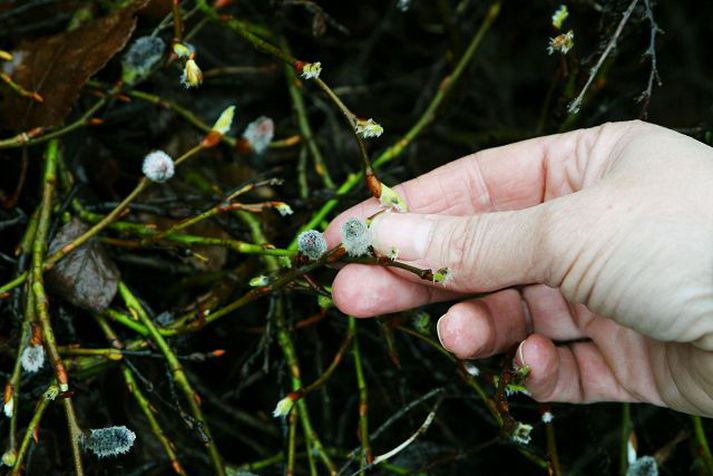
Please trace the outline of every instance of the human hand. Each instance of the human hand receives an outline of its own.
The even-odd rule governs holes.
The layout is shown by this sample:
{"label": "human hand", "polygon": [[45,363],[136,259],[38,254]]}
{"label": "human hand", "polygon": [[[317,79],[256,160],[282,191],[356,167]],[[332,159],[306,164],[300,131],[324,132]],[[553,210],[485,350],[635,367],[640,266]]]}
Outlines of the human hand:
{"label": "human hand", "polygon": [[[333,284],[334,302],[344,313],[364,317],[399,311],[432,302],[459,299],[437,323],[441,345],[460,358],[479,358],[502,352],[521,341],[515,362],[530,365],[527,387],[535,400],[577,402],[612,401],[647,402],[694,414],[713,416],[713,149],[690,138],[658,126],[636,121],[617,123],[529,140],[470,155],[396,187],[409,206],[410,214],[384,213],[372,223],[374,249],[385,254],[396,246],[400,260],[432,269],[448,266],[454,275],[446,286],[427,284],[410,274],[385,267],[351,264],[340,270]],[[338,243],[341,224],[351,216],[370,217],[380,207],[372,198],[338,216],[325,233],[330,244]],[[497,291],[481,299],[467,299],[473,293]],[[554,341],[578,341],[555,346]]]}

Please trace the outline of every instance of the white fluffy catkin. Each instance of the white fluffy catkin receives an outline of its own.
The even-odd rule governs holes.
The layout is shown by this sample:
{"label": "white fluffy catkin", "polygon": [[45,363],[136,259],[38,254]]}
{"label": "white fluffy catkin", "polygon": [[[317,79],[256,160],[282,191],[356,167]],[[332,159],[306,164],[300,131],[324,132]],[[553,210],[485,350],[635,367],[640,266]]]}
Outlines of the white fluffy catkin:
{"label": "white fluffy catkin", "polygon": [[173,177],[175,170],[173,159],[163,151],[157,150],[148,154],[144,159],[142,167],[143,174],[152,182],[165,182]]}
{"label": "white fluffy catkin", "polygon": [[247,126],[243,134],[243,138],[247,140],[255,154],[263,154],[267,149],[274,136],[274,123],[272,119],[265,116],[261,116]]}
{"label": "white fluffy catkin", "polygon": [[372,239],[371,232],[365,222],[358,218],[354,217],[346,221],[342,227],[342,243],[347,253],[351,256],[362,256],[369,254]]}
{"label": "white fluffy catkin", "polygon": [[322,233],[316,230],[308,230],[301,233],[300,234],[297,239],[299,252],[311,260],[314,261],[318,260],[327,250],[327,243],[322,234]]}
{"label": "white fluffy catkin", "polygon": [[30,373],[34,373],[43,367],[45,360],[45,350],[42,344],[38,345],[30,344],[26,346],[21,355],[21,363],[24,370]]}
{"label": "white fluffy catkin", "polygon": [[122,78],[124,82],[132,84],[149,76],[152,71],[162,59],[166,46],[162,39],[157,37],[143,36],[134,41],[124,56],[122,62]]}
{"label": "white fluffy catkin", "polygon": [[83,435],[82,443],[85,448],[101,458],[111,456],[115,456],[126,453],[131,449],[136,438],[136,434],[123,425],[96,429],[92,429]]}

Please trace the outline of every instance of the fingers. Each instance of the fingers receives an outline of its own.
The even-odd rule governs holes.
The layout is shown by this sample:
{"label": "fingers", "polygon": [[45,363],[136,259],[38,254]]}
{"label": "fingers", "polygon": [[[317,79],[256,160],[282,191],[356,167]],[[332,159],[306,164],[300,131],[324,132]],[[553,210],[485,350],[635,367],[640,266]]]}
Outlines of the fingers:
{"label": "fingers", "polygon": [[[650,340],[608,319],[595,315],[582,306],[569,306],[557,290],[543,286],[528,286],[520,292],[511,289],[495,293],[484,298],[455,304],[440,320],[437,327],[441,344],[460,359],[481,358],[508,351],[515,343],[522,341],[515,358],[516,366],[527,364],[532,369],[525,383],[535,399],[543,401],[585,402],[602,401],[644,401],[658,405],[665,405],[655,377],[657,368],[666,370],[667,365],[657,361],[648,344]],[[592,342],[580,342],[556,347],[551,339],[573,339],[590,338]],[[669,399],[675,401],[676,395]]]}
{"label": "fingers", "polygon": [[602,401],[641,401],[629,392],[622,385],[596,345],[590,342],[577,343],[557,348],[550,339],[538,334],[533,334],[524,341],[516,353],[515,363],[520,366],[527,364],[530,368],[530,373],[525,382],[528,390],[534,399],[541,401],[551,401],[579,403]]}
{"label": "fingers", "polygon": [[578,314],[578,309],[570,307],[563,298],[559,291],[545,286],[528,286],[521,291],[510,289],[498,292],[483,298],[465,301],[453,305],[439,321],[437,325],[440,340],[443,347],[461,359],[482,358],[507,351],[514,345],[520,342],[533,332],[539,333],[551,339],[562,340],[580,339],[587,336],[577,327],[573,317],[573,311]]}
{"label": "fingers", "polygon": [[559,289],[554,288],[544,285],[533,285],[524,287],[521,292],[524,305],[531,317],[533,332],[544,335],[553,340],[565,341],[579,339],[586,337],[581,328],[580,324],[582,316],[592,314],[583,305],[573,305],[567,302]]}
{"label": "fingers", "polygon": [[507,350],[522,340],[528,333],[529,322],[523,307],[519,292],[515,290],[506,290],[486,297],[482,299],[463,301],[452,306],[445,315],[440,318],[437,324],[438,335],[442,345],[449,351],[461,359],[477,358],[486,357]]}
{"label": "fingers", "polygon": [[426,286],[420,283],[401,279],[384,267],[355,264],[350,264],[340,270],[334,280],[332,294],[335,305],[344,313],[357,317],[369,317],[404,310],[434,302],[455,299],[458,295],[442,288]]}
{"label": "fingers", "polygon": [[[396,190],[407,203],[411,212],[426,214],[470,215],[488,212],[522,209],[578,190],[588,183],[595,182],[602,173],[610,158],[612,149],[625,132],[633,127],[641,127],[642,123],[634,122],[606,124],[598,127],[532,139],[500,147],[484,150],[449,163],[421,176],[397,186]],[[324,234],[331,246],[339,242],[339,231],[342,223],[349,218],[356,216],[364,218],[373,214],[379,209],[378,202],[372,198],[340,214]]]}
{"label": "fingers", "polygon": [[380,215],[371,225],[374,250],[387,255],[394,249],[398,250],[398,260],[412,262],[417,266],[434,269],[449,267],[451,277],[446,285],[449,290],[464,292],[475,292],[490,291],[517,284],[544,282],[548,272],[548,259],[542,247],[542,208],[534,207],[519,211],[489,213],[470,217],[455,217],[436,215],[400,214],[388,213]]}

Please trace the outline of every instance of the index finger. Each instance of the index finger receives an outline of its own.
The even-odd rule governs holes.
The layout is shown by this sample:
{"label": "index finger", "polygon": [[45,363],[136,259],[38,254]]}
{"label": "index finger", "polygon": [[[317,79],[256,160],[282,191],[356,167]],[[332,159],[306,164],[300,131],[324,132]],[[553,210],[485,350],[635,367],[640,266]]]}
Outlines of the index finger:
{"label": "index finger", "polygon": [[[408,205],[410,212],[425,214],[439,214],[461,216],[497,211],[516,210],[536,205],[546,200],[578,191],[587,179],[598,176],[609,156],[609,152],[625,130],[636,122],[606,124],[601,126],[531,139],[495,148],[483,150],[451,162],[395,187],[397,191]],[[331,245],[339,243],[339,231],[343,222],[352,217],[368,217],[379,209],[378,200],[371,198],[345,211],[335,218],[326,231],[325,236]]]}

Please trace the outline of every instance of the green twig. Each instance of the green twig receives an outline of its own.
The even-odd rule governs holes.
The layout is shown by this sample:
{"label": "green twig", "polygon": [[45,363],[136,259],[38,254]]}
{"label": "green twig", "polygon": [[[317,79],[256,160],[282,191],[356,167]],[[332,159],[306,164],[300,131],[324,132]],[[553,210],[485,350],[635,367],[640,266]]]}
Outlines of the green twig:
{"label": "green twig", "polygon": [[[292,391],[298,391],[302,388],[300,368],[295,348],[286,325],[282,300],[281,295],[277,300],[277,311],[275,315],[277,327],[278,340],[289,369],[291,375]],[[310,465],[311,472],[317,475],[312,458],[313,451],[321,460],[331,475],[336,474],[336,468],[325,450],[312,425],[306,405],[305,400],[301,399],[296,402],[297,409],[302,424]]]}
{"label": "green twig", "polygon": [[[132,394],[147,420],[154,434],[163,448],[168,458],[175,473],[182,476],[188,475],[178,459],[173,445],[162,429],[154,413],[155,411],[152,405],[144,395],[137,383],[135,378],[128,366],[122,365],[122,374],[128,390]],[[120,350],[124,349],[124,345],[116,334],[103,317],[99,316],[95,316],[96,321],[109,341],[115,349]]]}
{"label": "green twig", "polygon": [[[433,122],[440,107],[462,76],[486,34],[499,14],[502,1],[498,0],[491,4],[478,30],[470,42],[465,52],[450,75],[445,78],[430,103],[417,121],[405,135],[385,151],[372,163],[376,170],[399,156],[420,134],[423,130]],[[337,197],[329,200],[323,205],[299,231],[318,227],[337,206],[341,197],[350,192],[363,178],[363,172],[351,174],[347,179],[337,190]],[[296,238],[290,244],[289,249],[296,249],[297,243]]]}
{"label": "green twig", "polygon": [[363,474],[367,466],[372,463],[372,454],[369,440],[368,417],[368,388],[364,376],[356,326],[355,318],[350,316],[348,319],[348,325],[351,333],[354,335],[352,347],[352,353],[354,360],[359,396],[359,433],[361,445],[360,470],[360,474]]}
{"label": "green twig", "polygon": [[549,462],[549,468],[551,468],[552,476],[562,476],[562,471],[559,456],[554,426],[555,425],[551,422],[545,424],[546,436],[546,440]]}
{"label": "green twig", "polygon": [[[50,217],[57,179],[56,173],[59,150],[59,143],[56,139],[49,141],[45,156],[45,166],[43,176],[43,189],[41,207],[33,247],[31,274],[31,286],[36,312],[42,331],[43,340],[55,372],[60,391],[66,393],[69,389],[67,371],[58,350],[49,313],[49,302],[45,292],[43,273],[46,266],[45,257],[48,245],[47,241]],[[83,475],[78,428],[71,398],[67,397],[63,401],[69,429],[75,471],[76,475]]]}
{"label": "green twig", "polygon": [[[302,387],[300,369],[294,344],[286,326],[282,297],[280,296],[276,302],[277,306],[276,319],[278,340],[292,377],[292,389],[297,390]],[[295,404],[303,428],[304,436],[307,447],[308,460],[311,473],[316,475],[316,470],[313,458],[313,451],[317,453],[332,475],[336,473],[335,467],[312,426],[305,400],[300,400]],[[261,229],[261,223],[253,216],[244,212],[236,212],[237,216],[243,220],[250,229],[253,240],[258,244],[267,241]],[[268,271],[274,272],[280,268],[276,258],[271,256],[263,256],[262,258]]]}
{"label": "green twig", "polygon": [[[286,472],[287,476],[292,476],[294,473],[296,450],[296,438],[297,430],[298,412],[291,412],[289,416],[288,446],[287,457],[287,463]],[[310,461],[312,467],[314,467],[314,463]]]}
{"label": "green twig", "polygon": [[[150,186],[151,182],[144,176],[131,193],[126,197],[107,215],[100,220],[92,227],[84,233],[59,249],[45,260],[43,266],[43,271],[48,271],[58,262],[70,253],[81,246],[99,233],[119,218],[133,201],[146,189]],[[194,147],[175,160],[175,165],[179,166],[186,160],[203,150],[203,145],[199,144]],[[6,292],[21,284],[27,277],[27,273],[23,273],[11,281],[0,288],[0,293]],[[56,162],[54,166],[56,169]]]}
{"label": "green twig", "polygon": [[174,31],[174,42],[181,42],[183,35],[183,21],[182,14],[180,6],[180,0],[172,0],[172,12]]}
{"label": "green twig", "polygon": [[[11,387],[10,392],[11,392],[14,409],[10,420],[9,439],[7,452],[11,454],[15,454],[17,450],[17,424],[20,405],[20,386],[22,370],[21,357],[25,346],[29,339],[30,335],[31,323],[35,321],[35,307],[33,295],[30,289],[25,289],[25,303],[23,319],[21,325],[21,334],[17,350],[13,371],[7,385]],[[38,224],[41,207],[38,207],[32,216],[17,251],[22,260],[24,261],[23,257],[29,256],[32,251],[32,247]]]}
{"label": "green twig", "polygon": [[[302,137],[306,144],[314,163],[316,173],[320,176],[326,188],[333,190],[336,186],[332,179],[321,152],[315,138],[308,118],[303,96],[301,90],[301,83],[297,76],[294,67],[286,63],[284,67],[289,93],[291,98],[293,110],[295,114]],[[283,48],[287,50],[286,42],[283,41]]]}
{"label": "green twig", "polygon": [[206,0],[197,0],[197,5],[207,16],[213,20],[221,22],[229,28],[235,31],[252,44],[257,49],[265,53],[294,66],[299,62],[287,52],[277,47],[253,33],[246,24],[228,15],[219,15],[217,11],[208,4]]}
{"label": "green twig", "polygon": [[10,138],[0,140],[0,149],[14,148],[39,144],[65,135],[73,131],[89,124],[94,114],[106,104],[109,98],[108,96],[99,100],[91,107],[79,118],[68,125],[47,133],[43,128],[35,128],[29,131],[24,132]]}
{"label": "green twig", "polygon": [[695,435],[706,471],[707,474],[713,474],[713,457],[703,425],[701,417],[697,416],[691,416]]}
{"label": "green twig", "polygon": [[45,393],[40,397],[31,420],[27,427],[20,445],[15,462],[12,469],[11,475],[16,476],[21,474],[22,465],[24,458],[27,453],[32,437],[39,427],[43,415],[49,404],[54,398],[58,391],[57,386],[51,385]]}
{"label": "green twig", "polygon": [[[248,254],[292,257],[297,253],[293,250],[275,248],[270,245],[255,244],[227,238],[210,237],[172,231],[158,231],[154,227],[142,224],[118,221],[111,224],[108,228],[124,233],[147,238],[152,241],[164,240],[187,246],[201,245],[208,246],[218,246],[227,248],[241,254]],[[79,214],[82,219],[91,223],[95,223],[101,220],[103,216],[83,209]],[[162,235],[158,239],[156,235]]]}
{"label": "green twig", "polygon": [[[144,176],[131,193],[126,197],[106,216],[83,234],[62,247],[49,258],[45,265],[45,269],[51,269],[54,265],[68,254],[82,245],[116,220],[141,193],[150,186],[152,182]],[[175,160],[175,165],[178,166],[191,157],[203,150],[203,145],[199,144],[194,147]]]}
{"label": "green twig", "polygon": [[82,458],[80,444],[80,440],[82,432],[77,422],[76,414],[74,408],[72,398],[64,398],[62,401],[67,417],[68,433],[69,433],[75,472],[76,475],[79,476],[84,474],[82,463]]}
{"label": "green twig", "polygon": [[0,80],[6,84],[17,94],[23,97],[26,97],[36,102],[41,103],[45,101],[40,94],[35,91],[30,91],[24,88],[20,85],[12,80],[12,79],[8,74],[4,73],[0,73]]}
{"label": "green twig", "polygon": [[225,472],[223,460],[218,450],[200,406],[199,397],[192,387],[179,360],[167,342],[158,330],[142,306],[125,284],[122,281],[119,285],[119,292],[127,306],[136,316],[148,331],[150,337],[163,354],[170,369],[174,379],[184,394],[194,418],[201,427],[207,438],[206,446],[212,463],[217,475],[224,476]]}

